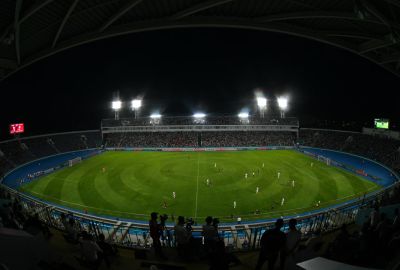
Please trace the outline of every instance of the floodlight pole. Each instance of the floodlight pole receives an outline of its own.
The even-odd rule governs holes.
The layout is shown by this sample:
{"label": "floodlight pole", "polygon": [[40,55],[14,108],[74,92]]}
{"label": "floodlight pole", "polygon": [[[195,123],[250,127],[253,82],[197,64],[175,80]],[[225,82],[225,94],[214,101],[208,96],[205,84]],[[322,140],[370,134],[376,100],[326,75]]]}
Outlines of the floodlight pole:
{"label": "floodlight pole", "polygon": [[117,110],[115,110],[115,120],[119,120],[119,111]]}
{"label": "floodlight pole", "polygon": [[260,117],[263,118],[264,118],[265,114],[265,108],[261,107],[259,108],[260,110]]}
{"label": "floodlight pole", "polygon": [[281,110],[281,118],[285,118],[285,111],[283,110]]}

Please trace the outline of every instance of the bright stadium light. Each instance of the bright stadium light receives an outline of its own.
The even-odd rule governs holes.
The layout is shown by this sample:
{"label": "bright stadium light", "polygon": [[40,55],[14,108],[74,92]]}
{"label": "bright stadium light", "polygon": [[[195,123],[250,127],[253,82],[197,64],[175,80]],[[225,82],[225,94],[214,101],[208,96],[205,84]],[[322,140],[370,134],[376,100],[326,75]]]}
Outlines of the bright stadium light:
{"label": "bright stadium light", "polygon": [[204,124],[205,122],[205,118],[206,114],[204,113],[198,112],[200,113],[197,113],[193,114],[194,119],[194,123],[197,124]]}
{"label": "bright stadium light", "polygon": [[257,100],[257,104],[259,108],[265,108],[267,104],[267,99],[263,97],[258,97]]}
{"label": "bright stadium light", "polygon": [[150,117],[150,118],[155,119],[160,119],[161,117],[161,115],[157,113],[153,113],[155,114],[151,114]]}
{"label": "bright stadium light", "polygon": [[193,117],[198,119],[203,118],[206,116],[204,113],[196,113],[192,115],[194,116]]}
{"label": "bright stadium light", "polygon": [[136,99],[135,99],[131,101],[131,107],[134,111],[135,110],[140,108],[142,104],[142,100]]}
{"label": "bright stadium light", "polygon": [[242,119],[250,117],[249,116],[249,114],[245,112],[241,112],[243,113],[239,113],[238,116],[238,117]]}
{"label": "bright stadium light", "polygon": [[277,99],[278,105],[280,109],[281,113],[281,118],[284,118],[285,116],[285,110],[287,109],[288,105],[288,98],[286,97],[278,97]]}
{"label": "bright stadium light", "polygon": [[131,108],[134,112],[135,120],[137,117],[138,111],[142,105],[142,100],[138,99],[133,99],[131,102]]}
{"label": "bright stadium light", "polygon": [[279,97],[277,100],[279,108],[282,110],[285,110],[287,108],[288,104],[288,99],[285,97]]}
{"label": "bright stadium light", "polygon": [[240,123],[244,124],[248,124],[249,122],[249,116],[248,112],[242,112],[238,114],[239,119]]}
{"label": "bright stadium light", "polygon": [[112,109],[114,110],[115,114],[115,120],[119,120],[119,111],[122,107],[122,102],[120,100],[116,100],[112,102]]}
{"label": "bright stadium light", "polygon": [[112,109],[116,111],[120,110],[122,106],[122,102],[118,100],[114,101],[112,103]]}
{"label": "bright stadium light", "polygon": [[160,124],[161,120],[161,116],[162,118],[161,114],[157,113],[154,113],[150,115],[150,124],[156,125]]}
{"label": "bright stadium light", "polygon": [[257,105],[259,109],[260,113],[260,115],[263,119],[264,117],[265,111],[267,107],[267,99],[264,97],[259,96],[258,98],[257,96]]}

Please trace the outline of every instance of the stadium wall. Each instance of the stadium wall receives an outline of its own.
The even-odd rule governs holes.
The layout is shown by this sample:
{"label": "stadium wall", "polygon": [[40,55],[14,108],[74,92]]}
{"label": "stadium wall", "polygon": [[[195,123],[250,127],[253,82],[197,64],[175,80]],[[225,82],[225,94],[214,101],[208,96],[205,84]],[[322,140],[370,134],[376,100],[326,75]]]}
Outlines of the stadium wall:
{"label": "stadium wall", "polygon": [[383,187],[387,187],[400,180],[400,178],[398,174],[389,168],[382,164],[368,158],[345,152],[333,150],[317,148],[313,147],[301,146],[298,150],[306,154],[309,153],[314,157],[321,156],[328,158],[336,162],[335,166],[345,169],[363,177],[369,180],[377,183],[383,186]]}

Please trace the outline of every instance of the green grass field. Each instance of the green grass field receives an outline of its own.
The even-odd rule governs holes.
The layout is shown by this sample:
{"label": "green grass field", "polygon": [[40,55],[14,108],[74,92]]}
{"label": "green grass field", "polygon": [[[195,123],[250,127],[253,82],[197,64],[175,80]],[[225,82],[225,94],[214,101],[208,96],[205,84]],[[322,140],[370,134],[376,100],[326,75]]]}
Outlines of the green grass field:
{"label": "green grass field", "polygon": [[[318,161],[295,151],[287,150],[271,151],[203,152],[106,152],[74,166],[63,169],[22,186],[21,190],[48,201],[96,214],[102,214],[134,219],[147,219],[150,212],[154,211],[176,216],[181,215],[202,219],[208,215],[216,216],[228,221],[231,216],[240,216],[243,220],[247,220],[301,213],[317,208],[316,203],[320,200],[322,207],[337,204],[380,188],[378,185],[345,171]],[[210,185],[207,185],[206,179],[210,179]],[[257,209],[262,213],[254,215]],[[165,200],[167,207],[162,208]],[[236,200],[236,209],[232,206]],[[176,199],[171,195],[176,192]],[[284,205],[280,204],[285,197]],[[276,176],[280,171],[280,178]],[[248,173],[247,180],[244,173]],[[259,192],[255,194],[258,186]]]}

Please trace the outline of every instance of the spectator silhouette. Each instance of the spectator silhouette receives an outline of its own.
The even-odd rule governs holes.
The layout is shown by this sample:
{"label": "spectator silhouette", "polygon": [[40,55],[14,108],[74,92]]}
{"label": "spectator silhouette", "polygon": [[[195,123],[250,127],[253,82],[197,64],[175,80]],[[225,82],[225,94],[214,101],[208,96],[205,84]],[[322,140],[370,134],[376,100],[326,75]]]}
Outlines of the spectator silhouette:
{"label": "spectator silhouette", "polygon": [[103,252],[97,255],[101,256],[99,257],[104,260],[106,264],[107,268],[110,268],[110,259],[108,259],[112,256],[115,256],[117,253],[117,249],[105,241],[105,237],[104,234],[100,233],[98,239],[97,244]]}
{"label": "spectator silhouette", "polygon": [[[283,226],[283,219],[277,219],[275,224],[275,228],[265,231],[261,238],[260,242],[261,248],[257,264],[255,269],[260,270],[267,259],[268,263],[268,270],[273,270],[279,255],[284,256],[284,250],[286,242],[286,235],[280,230]],[[283,269],[283,264],[281,263],[279,268]]]}
{"label": "spectator silhouette", "polygon": [[296,226],[297,224],[297,220],[295,219],[290,219],[289,222],[289,230],[286,236],[285,256],[281,256],[281,260],[282,262],[285,257],[285,269],[297,269],[295,261],[295,254],[299,245],[301,238],[301,232],[297,230]]}
{"label": "spectator silhouette", "polygon": [[155,251],[155,255],[160,258],[165,259],[167,258],[163,255],[160,239],[160,232],[162,232],[162,226],[157,222],[158,216],[159,215],[155,212],[152,212],[150,222],[149,220],[150,235],[153,241],[153,246]]}
{"label": "spectator silhouette", "polygon": [[213,218],[210,216],[208,216],[205,220],[206,224],[202,226],[202,235],[204,238],[204,244],[205,252],[208,254],[213,247],[217,239],[217,231],[215,227],[213,225]]}
{"label": "spectator silhouette", "polygon": [[87,264],[87,265],[96,269],[100,265],[102,257],[102,251],[101,249],[94,240],[93,236],[89,234],[85,231],[83,231],[79,240],[80,243],[82,248],[82,253],[84,260]]}
{"label": "spectator silhouette", "polygon": [[191,232],[186,229],[185,226],[185,220],[183,216],[179,216],[178,218],[178,222],[175,226],[174,229],[175,235],[175,239],[177,244],[178,254],[185,259],[188,259],[189,255],[190,247]]}

